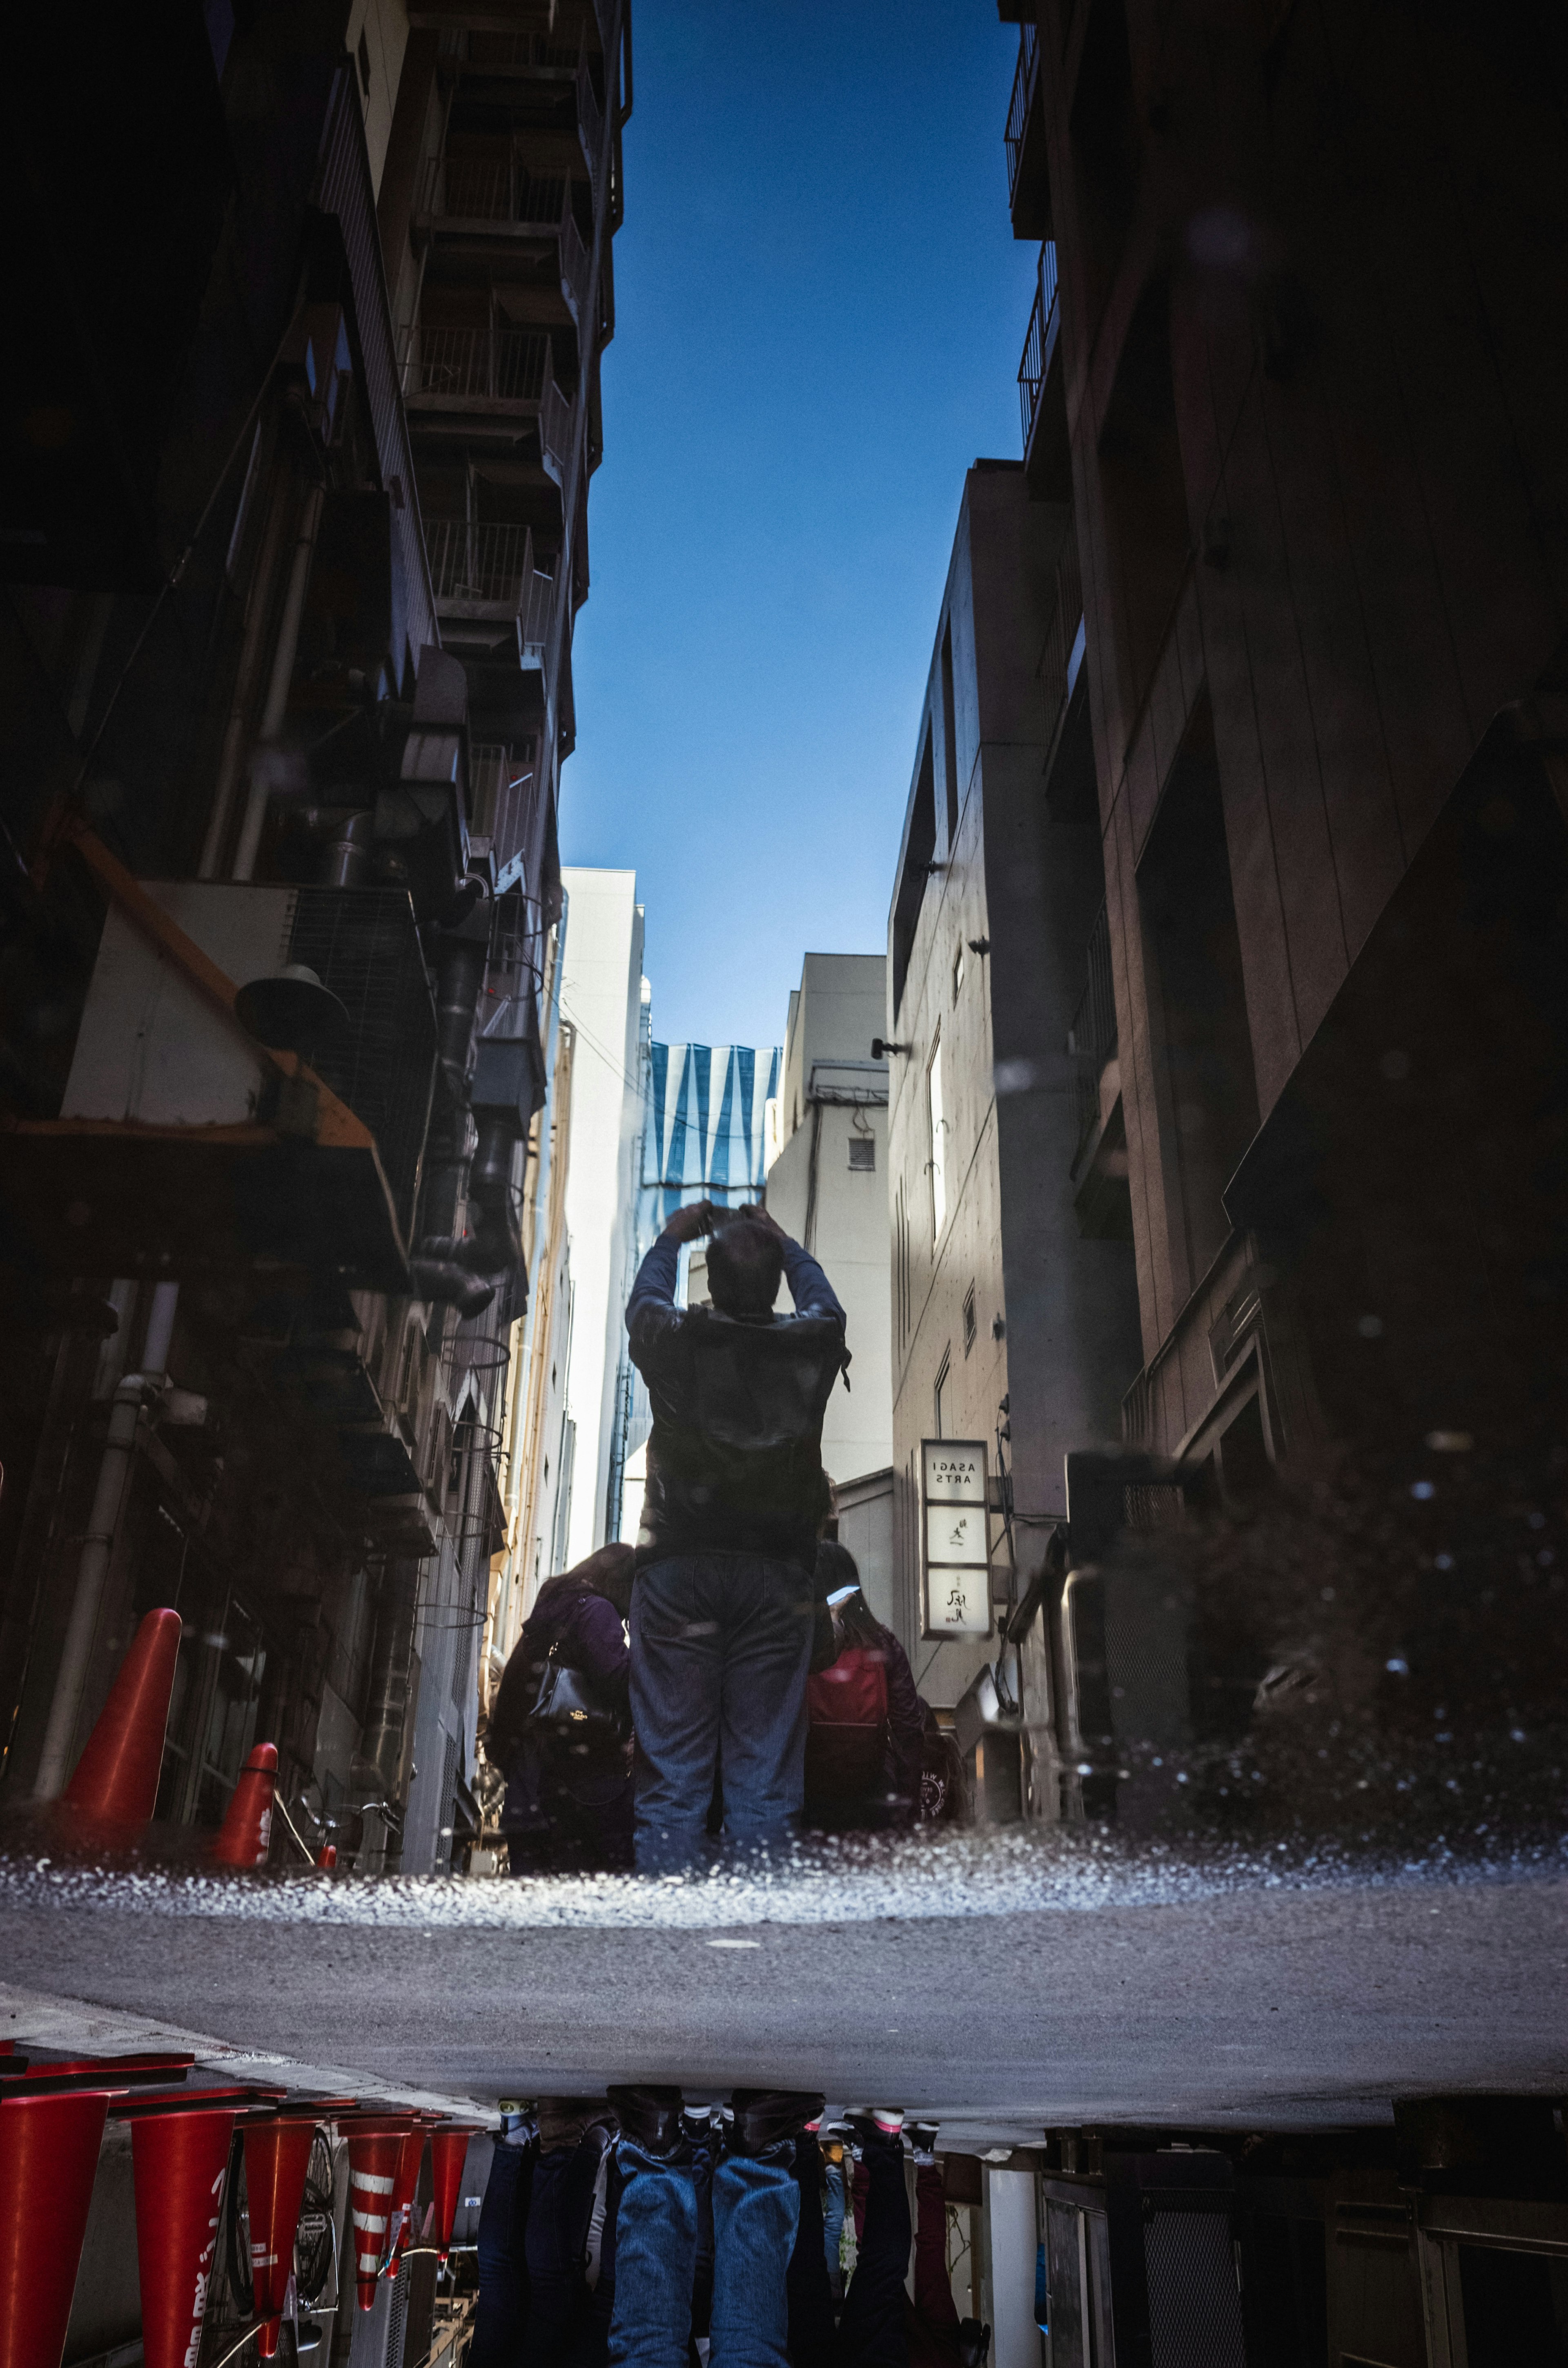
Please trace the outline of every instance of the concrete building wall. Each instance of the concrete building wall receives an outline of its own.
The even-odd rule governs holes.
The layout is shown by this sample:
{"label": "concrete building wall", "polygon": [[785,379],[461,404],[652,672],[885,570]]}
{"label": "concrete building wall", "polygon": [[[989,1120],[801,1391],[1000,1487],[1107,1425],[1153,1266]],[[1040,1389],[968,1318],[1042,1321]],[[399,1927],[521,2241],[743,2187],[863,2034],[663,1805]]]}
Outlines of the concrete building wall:
{"label": "concrete building wall", "polygon": [[775,1219],[819,1259],[846,1311],[851,1365],[848,1388],[836,1387],[826,1411],[823,1438],[824,1464],[835,1484],[886,1469],[892,1461],[891,1293],[887,1205],[887,1064],[870,1059],[871,1042],[882,1031],[885,997],[884,957],[807,953],[800,988],[791,995],[779,1100],[782,1144],[767,1171],[767,1203]]}
{"label": "concrete building wall", "polygon": [[[1027,1571],[1046,1527],[1063,1511],[1062,1462],[1068,1449],[1116,1437],[1119,1403],[1139,1358],[1130,1248],[1085,1232],[1071,1179],[1078,1110],[1074,1067],[1065,1050],[1096,892],[1093,826],[1085,831],[1046,741],[1036,669],[1065,520],[1060,507],[1030,502],[1020,468],[991,461],[968,474],[921,724],[890,935],[888,1037],[894,1045],[890,1117],[896,1588],[906,1639],[931,1700],[951,1704],[998,1646],[992,1639],[922,1641],[919,1442],[933,1436],[983,1440],[994,1476],[1000,1445],[1013,1475],[1017,1563]],[[1002,1520],[993,1517],[993,1593],[999,1601],[1015,1587]]]}
{"label": "concrete building wall", "polygon": [[575,1030],[566,1219],[573,1244],[574,1315],[565,1413],[574,1429],[566,1559],[575,1563],[604,1543],[614,1402],[634,1224],[642,1106],[636,1086],[644,925],[633,871],[571,869],[562,872],[570,915],[562,968],[562,1015]]}

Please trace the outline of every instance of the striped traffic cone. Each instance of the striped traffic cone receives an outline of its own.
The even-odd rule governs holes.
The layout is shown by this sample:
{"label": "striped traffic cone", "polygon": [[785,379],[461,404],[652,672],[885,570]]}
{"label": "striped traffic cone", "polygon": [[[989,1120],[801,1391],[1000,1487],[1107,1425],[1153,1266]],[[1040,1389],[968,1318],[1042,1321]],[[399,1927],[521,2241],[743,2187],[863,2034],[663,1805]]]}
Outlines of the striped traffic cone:
{"label": "striped traffic cone", "polygon": [[410,2217],[425,2151],[426,2126],[422,2116],[405,2136],[400,2157],[392,2201],[392,2244],[386,2274],[394,2280],[399,2274],[403,2251],[408,2239]]}
{"label": "striped traffic cone", "polygon": [[349,2205],[358,2308],[367,2312],[374,2306],[376,2286],[392,2230],[392,2203],[403,2148],[412,2127],[410,2118],[369,2115],[340,2123],[349,2149]]}
{"label": "striped traffic cone", "polygon": [[208,2100],[183,2102],[181,2110],[124,2108],[132,2123],[132,2161],[143,2352],[146,2368],[185,2368],[198,2357],[233,2133],[241,2099],[232,2093]]}
{"label": "striped traffic cone", "polygon": [[266,1741],[253,1748],[230,1800],[223,1822],[211,1848],[210,1857],[217,1864],[252,1869],[265,1862],[268,1855],[278,1764],[277,1746]]}

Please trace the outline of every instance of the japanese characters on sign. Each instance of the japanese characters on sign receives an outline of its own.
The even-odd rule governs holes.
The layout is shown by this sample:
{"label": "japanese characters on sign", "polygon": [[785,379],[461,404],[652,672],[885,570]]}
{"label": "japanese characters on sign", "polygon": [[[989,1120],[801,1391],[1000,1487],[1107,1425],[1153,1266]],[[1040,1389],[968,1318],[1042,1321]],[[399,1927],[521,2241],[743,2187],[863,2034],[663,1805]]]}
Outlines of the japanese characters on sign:
{"label": "japanese characters on sign", "polygon": [[925,1635],[989,1635],[991,1623],[986,1442],[937,1440],[922,1442],[922,1519],[925,1568]]}

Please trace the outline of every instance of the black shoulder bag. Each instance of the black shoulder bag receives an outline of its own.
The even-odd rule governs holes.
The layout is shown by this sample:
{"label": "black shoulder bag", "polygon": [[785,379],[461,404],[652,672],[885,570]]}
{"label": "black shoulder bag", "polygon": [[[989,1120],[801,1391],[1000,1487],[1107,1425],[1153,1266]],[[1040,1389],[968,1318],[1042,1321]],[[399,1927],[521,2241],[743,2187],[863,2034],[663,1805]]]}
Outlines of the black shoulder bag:
{"label": "black shoulder bag", "polygon": [[559,1647],[551,1645],[538,1694],[527,1718],[527,1731],[540,1742],[566,1744],[622,1744],[629,1729],[623,1713],[603,1703],[591,1679],[559,1658]]}

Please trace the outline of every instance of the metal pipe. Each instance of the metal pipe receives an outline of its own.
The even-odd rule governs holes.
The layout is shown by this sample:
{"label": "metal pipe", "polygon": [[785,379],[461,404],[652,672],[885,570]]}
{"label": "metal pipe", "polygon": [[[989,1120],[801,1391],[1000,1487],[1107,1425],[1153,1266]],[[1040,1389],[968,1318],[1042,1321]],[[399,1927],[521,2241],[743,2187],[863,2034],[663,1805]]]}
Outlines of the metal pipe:
{"label": "metal pipe", "polygon": [[154,1290],[141,1371],[121,1379],[114,1391],[105,1447],[80,1559],[72,1611],[56,1678],[35,1787],[37,1798],[52,1800],[63,1790],[73,1761],[75,1733],[83,1703],[119,1524],[133,1462],[137,1423],[142,1405],[163,1386],[177,1304],[178,1283],[160,1282]]}
{"label": "metal pipe", "polygon": [[317,485],[307,493],[293,554],[268,687],[259,727],[257,751],[253,755],[251,780],[232,877],[237,883],[253,880],[271,789],[266,768],[257,766],[255,757],[275,745],[286,716],[311,566],[324,499],[324,490]]}

